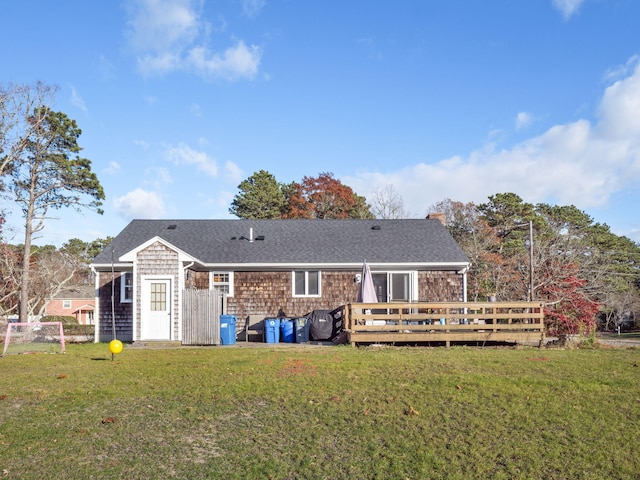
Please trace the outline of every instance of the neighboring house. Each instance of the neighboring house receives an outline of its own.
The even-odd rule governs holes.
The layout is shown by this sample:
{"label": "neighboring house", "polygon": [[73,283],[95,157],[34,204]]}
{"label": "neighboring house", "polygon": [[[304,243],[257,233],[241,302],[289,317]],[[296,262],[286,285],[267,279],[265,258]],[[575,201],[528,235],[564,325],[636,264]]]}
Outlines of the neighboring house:
{"label": "neighboring house", "polygon": [[113,311],[118,338],[124,341],[153,340],[182,340],[182,296],[184,288],[221,289],[226,292],[225,313],[235,315],[240,323],[250,316],[275,317],[279,316],[298,317],[317,309],[333,309],[356,301],[360,274],[365,260],[371,269],[379,301],[466,301],[466,275],[469,265],[468,259],[438,219],[413,219],[407,220],[133,220],[92,263],[96,276],[96,341],[111,340]]}
{"label": "neighboring house", "polygon": [[68,287],[48,302],[45,308],[44,316],[71,316],[76,318],[78,324],[90,325],[94,324],[95,297],[95,291],[93,286],[81,286]]}

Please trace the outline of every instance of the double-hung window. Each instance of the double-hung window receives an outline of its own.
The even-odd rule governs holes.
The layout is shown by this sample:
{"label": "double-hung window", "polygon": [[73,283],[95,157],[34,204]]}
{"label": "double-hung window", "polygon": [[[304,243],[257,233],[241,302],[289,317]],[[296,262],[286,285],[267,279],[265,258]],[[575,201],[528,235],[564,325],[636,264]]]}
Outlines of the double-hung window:
{"label": "double-hung window", "polygon": [[131,303],[133,300],[133,272],[123,272],[120,279],[120,299],[121,303]]}
{"label": "double-hung window", "polygon": [[226,272],[211,272],[211,285],[228,296],[233,297],[233,272]]}
{"label": "double-hung window", "polygon": [[315,297],[320,296],[320,271],[293,271],[293,297]]}

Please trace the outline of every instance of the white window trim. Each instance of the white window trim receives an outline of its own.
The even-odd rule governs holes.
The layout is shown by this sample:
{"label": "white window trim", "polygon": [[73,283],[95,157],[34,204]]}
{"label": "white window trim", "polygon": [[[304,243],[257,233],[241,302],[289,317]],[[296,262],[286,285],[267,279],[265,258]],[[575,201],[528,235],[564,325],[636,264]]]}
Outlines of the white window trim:
{"label": "white window trim", "polygon": [[62,308],[65,309],[71,309],[72,307],[72,301],[70,300],[62,300]]}
{"label": "white window trim", "polygon": [[[129,271],[121,272],[120,281],[120,303],[132,303],[134,294],[134,286],[135,288],[134,281],[133,272]],[[126,300],[125,295],[126,287],[125,289],[126,281],[126,277],[127,275],[131,276],[132,280],[131,291],[131,298]]]}
{"label": "white window trim", "polygon": [[227,297],[234,297],[234,271],[224,271],[218,270],[220,271],[210,271],[209,273],[210,279],[209,284],[213,290],[217,284],[213,282],[215,274],[228,274],[229,278],[228,284],[223,282],[217,285],[228,285],[229,289],[228,290]]}
{"label": "white window trim", "polygon": [[[321,285],[322,273],[320,270],[293,270],[292,273],[292,297],[297,298],[318,298],[322,296],[322,289]],[[296,289],[295,280],[295,276],[296,272],[304,272],[305,276],[305,294],[300,295],[296,294],[295,287]],[[318,294],[308,294],[308,288],[309,284],[308,277],[309,272],[318,272]]]}

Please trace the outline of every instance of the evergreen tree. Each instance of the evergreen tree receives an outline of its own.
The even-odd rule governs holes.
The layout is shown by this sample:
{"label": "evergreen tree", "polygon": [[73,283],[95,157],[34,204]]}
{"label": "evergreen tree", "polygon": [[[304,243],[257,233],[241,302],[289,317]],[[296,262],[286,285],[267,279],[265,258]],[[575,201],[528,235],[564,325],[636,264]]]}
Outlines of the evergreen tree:
{"label": "evergreen tree", "polygon": [[101,207],[104,196],[104,191],[91,167],[91,161],[76,155],[82,150],[77,141],[81,131],[76,122],[60,112],[55,112],[44,106],[37,106],[25,121],[34,128],[27,129],[28,135],[18,140],[26,146],[10,161],[10,178],[8,188],[9,194],[21,208],[25,218],[25,228],[23,262],[20,283],[20,320],[24,322],[28,315],[31,249],[32,236],[44,228],[44,222],[49,216],[49,211],[69,207],[79,210],[83,207],[90,208],[102,213]]}
{"label": "evergreen tree", "polygon": [[238,186],[239,192],[234,198],[229,211],[233,214],[240,218],[251,219],[273,219],[281,217],[286,208],[287,202],[285,197],[284,188],[276,179],[272,174],[264,170],[260,170],[241,182]]}

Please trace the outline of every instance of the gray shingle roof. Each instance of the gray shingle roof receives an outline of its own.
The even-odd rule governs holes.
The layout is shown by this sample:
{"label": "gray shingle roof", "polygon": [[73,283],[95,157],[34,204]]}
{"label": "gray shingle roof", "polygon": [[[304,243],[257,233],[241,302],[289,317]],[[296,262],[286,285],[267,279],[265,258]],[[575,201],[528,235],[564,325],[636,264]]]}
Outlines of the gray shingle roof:
{"label": "gray shingle roof", "polygon": [[[467,258],[439,220],[431,219],[376,220],[250,220],[231,219],[227,220],[133,220],[94,261],[94,265],[111,264],[112,246],[115,260],[149,240],[158,236],[195,258],[204,265],[230,264],[234,265],[283,264],[362,264],[363,259],[372,264],[401,264],[405,263],[436,264],[444,263],[460,265],[468,262]],[[248,241],[252,228],[254,241]]]}

